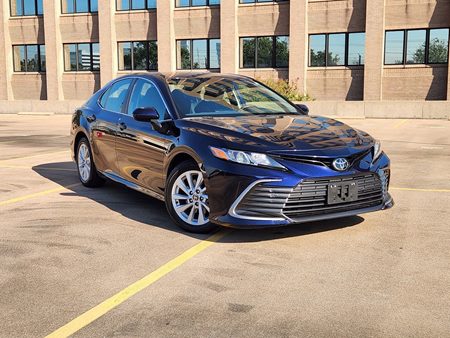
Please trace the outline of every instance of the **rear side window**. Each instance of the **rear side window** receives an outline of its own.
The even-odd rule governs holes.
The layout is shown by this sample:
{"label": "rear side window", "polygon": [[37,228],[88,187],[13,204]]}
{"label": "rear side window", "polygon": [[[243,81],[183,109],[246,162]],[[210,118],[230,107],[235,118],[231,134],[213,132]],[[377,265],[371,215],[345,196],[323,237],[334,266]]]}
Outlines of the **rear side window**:
{"label": "rear side window", "polygon": [[117,82],[112,85],[102,97],[100,103],[102,107],[106,110],[113,112],[122,113],[122,108],[125,103],[130,85],[131,85],[132,79],[126,79]]}

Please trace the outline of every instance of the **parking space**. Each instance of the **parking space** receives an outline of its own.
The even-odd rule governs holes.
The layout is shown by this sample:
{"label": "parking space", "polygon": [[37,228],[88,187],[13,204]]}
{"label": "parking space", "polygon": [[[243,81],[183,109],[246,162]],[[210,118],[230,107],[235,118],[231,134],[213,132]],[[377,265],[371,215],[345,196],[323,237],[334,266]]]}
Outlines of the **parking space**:
{"label": "parking space", "polygon": [[397,205],[388,211],[336,220],[311,223],[283,228],[250,231],[224,230],[212,237],[181,232],[169,219],[163,203],[110,182],[100,189],[88,189],[80,185],[68,149],[70,116],[32,116],[0,115],[0,337],[32,337],[45,336],[61,328],[80,337],[186,336],[237,336],[446,336],[450,331],[450,209],[450,121],[432,120],[398,120],[346,119],[346,123],[368,132],[381,140],[392,161],[391,193]]}

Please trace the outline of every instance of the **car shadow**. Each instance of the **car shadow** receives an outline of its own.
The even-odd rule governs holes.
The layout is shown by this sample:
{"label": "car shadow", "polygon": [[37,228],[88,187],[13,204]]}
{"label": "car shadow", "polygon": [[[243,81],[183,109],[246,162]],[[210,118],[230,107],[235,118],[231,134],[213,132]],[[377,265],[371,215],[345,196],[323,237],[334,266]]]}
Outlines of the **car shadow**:
{"label": "car shadow", "polygon": [[[154,226],[202,240],[206,239],[210,235],[193,234],[180,229],[170,219],[163,202],[133,190],[111,181],[107,181],[103,187],[97,189],[87,188],[79,184],[75,163],[69,162],[58,162],[38,165],[31,168],[37,173],[47,179],[67,188],[70,192],[62,192],[61,196],[81,196],[90,199],[127,218],[150,226]],[[349,217],[331,220],[305,223],[278,228],[273,228],[249,230],[240,230],[234,231],[221,239],[221,243],[238,243],[266,241],[277,239],[308,235],[345,228],[357,225],[365,220],[359,216]]]}

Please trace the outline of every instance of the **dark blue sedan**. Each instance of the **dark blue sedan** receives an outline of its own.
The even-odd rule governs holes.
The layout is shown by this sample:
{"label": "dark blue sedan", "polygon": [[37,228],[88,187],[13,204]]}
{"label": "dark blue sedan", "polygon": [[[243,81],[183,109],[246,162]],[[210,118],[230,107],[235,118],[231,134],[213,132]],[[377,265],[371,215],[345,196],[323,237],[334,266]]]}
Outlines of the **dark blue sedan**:
{"label": "dark blue sedan", "polygon": [[194,232],[210,232],[218,225],[241,228],[255,228],[277,226],[355,215],[390,208],[394,203],[388,192],[390,173],[390,161],[381,148],[381,144],[366,133],[329,118],[308,116],[308,108],[303,105],[295,105],[257,81],[243,76],[205,73],[158,74],[129,75],[114,80],[96,93],[74,113],[71,132],[72,136],[71,149],[78,168],[79,177],[84,186],[95,187],[109,179],[164,201],[170,216],[183,229]]}

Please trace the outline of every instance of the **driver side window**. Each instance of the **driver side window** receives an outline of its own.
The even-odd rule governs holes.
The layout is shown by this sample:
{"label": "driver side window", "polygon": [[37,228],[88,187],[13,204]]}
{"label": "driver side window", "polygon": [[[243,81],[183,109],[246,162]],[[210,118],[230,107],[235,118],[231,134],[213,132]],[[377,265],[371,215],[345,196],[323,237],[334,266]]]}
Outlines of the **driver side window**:
{"label": "driver side window", "polygon": [[160,116],[159,121],[164,120],[170,118],[163,100],[160,95],[155,85],[147,81],[139,79],[134,86],[132,94],[130,100],[128,108],[128,114],[132,115],[134,111],[138,108],[148,108],[152,107],[156,109]]}

